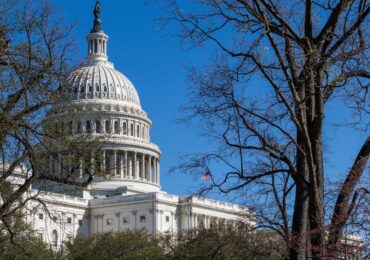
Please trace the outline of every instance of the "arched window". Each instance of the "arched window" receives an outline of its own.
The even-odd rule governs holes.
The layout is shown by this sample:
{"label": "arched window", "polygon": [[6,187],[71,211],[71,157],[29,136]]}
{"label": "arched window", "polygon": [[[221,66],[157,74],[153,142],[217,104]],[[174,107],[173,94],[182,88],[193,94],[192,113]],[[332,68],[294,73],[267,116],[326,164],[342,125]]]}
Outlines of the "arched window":
{"label": "arched window", "polygon": [[104,91],[104,92],[108,92],[107,86],[104,84],[103,83]]}
{"label": "arched window", "polygon": [[51,241],[53,246],[56,247],[58,246],[58,232],[55,230],[53,230],[51,236]]}
{"label": "arched window", "polygon": [[90,83],[88,86],[88,91],[91,92],[92,92],[92,85]]}
{"label": "arched window", "polygon": [[96,84],[96,91],[99,92],[100,92],[100,88],[99,84]]}
{"label": "arched window", "polygon": [[136,136],[139,137],[140,137],[140,127],[141,126],[137,125],[136,132]]}
{"label": "arched window", "polygon": [[77,126],[77,133],[81,133],[82,128],[81,121],[78,121]]}
{"label": "arched window", "polygon": [[127,123],[125,122],[123,122],[123,135],[127,135]]}
{"label": "arched window", "polygon": [[110,122],[111,121],[107,120],[105,122],[105,132],[107,133],[111,133],[111,129]]}
{"label": "arched window", "polygon": [[95,121],[96,133],[101,133],[101,124],[99,120],[97,120]]}
{"label": "arched window", "polygon": [[120,122],[116,121],[114,123],[114,130],[116,134],[120,134],[120,130],[119,123]]}
{"label": "arched window", "polygon": [[71,136],[73,133],[73,123],[71,120],[68,124],[68,132]]}
{"label": "arched window", "polygon": [[88,121],[86,121],[86,132],[90,134],[91,132],[91,123],[88,119]]}
{"label": "arched window", "polygon": [[131,123],[130,128],[130,135],[133,136],[134,136],[134,127],[133,123]]}

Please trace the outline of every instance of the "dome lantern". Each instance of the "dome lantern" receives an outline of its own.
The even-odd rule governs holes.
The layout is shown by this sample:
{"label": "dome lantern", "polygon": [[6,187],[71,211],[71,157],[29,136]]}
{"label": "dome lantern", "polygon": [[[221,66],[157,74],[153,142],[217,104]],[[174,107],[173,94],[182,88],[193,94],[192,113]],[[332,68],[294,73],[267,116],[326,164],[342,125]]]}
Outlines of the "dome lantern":
{"label": "dome lantern", "polygon": [[93,12],[94,16],[94,22],[93,27],[90,33],[87,37],[88,45],[88,61],[91,63],[96,63],[100,61],[102,62],[106,62],[108,61],[107,50],[107,42],[109,38],[104,32],[102,28],[100,16],[100,10],[101,10],[99,1],[97,1]]}

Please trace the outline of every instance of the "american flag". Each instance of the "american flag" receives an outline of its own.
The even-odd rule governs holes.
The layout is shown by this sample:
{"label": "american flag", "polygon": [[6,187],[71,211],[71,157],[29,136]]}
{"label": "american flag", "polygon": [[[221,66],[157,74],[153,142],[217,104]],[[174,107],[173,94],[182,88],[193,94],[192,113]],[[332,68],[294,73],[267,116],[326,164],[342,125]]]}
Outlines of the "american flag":
{"label": "american flag", "polygon": [[211,178],[211,174],[210,170],[206,170],[208,171],[204,173],[201,177],[202,180],[210,180]]}

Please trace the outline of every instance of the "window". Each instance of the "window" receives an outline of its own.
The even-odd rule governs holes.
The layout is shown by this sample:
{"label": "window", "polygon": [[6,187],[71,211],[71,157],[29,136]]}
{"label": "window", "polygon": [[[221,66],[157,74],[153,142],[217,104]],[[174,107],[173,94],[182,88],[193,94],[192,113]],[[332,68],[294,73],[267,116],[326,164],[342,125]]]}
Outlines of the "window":
{"label": "window", "polygon": [[82,126],[81,121],[78,121],[77,126],[77,133],[81,133]]}
{"label": "window", "polygon": [[52,245],[55,247],[59,246],[58,245],[58,232],[55,230],[53,230],[51,235]]}
{"label": "window", "polygon": [[100,92],[100,88],[99,84],[96,84],[96,91],[99,92]]}
{"label": "window", "polygon": [[109,120],[106,120],[105,123],[105,129],[106,133],[110,133],[111,131],[110,123]]}
{"label": "window", "polygon": [[88,121],[86,121],[86,131],[87,133],[91,133],[91,123],[88,119]]}
{"label": "window", "polygon": [[70,224],[72,223],[72,218],[68,217],[67,219],[67,223]]}
{"label": "window", "polygon": [[83,85],[80,90],[81,93],[83,93],[85,89],[84,89]]}
{"label": "window", "polygon": [[107,86],[104,84],[103,83],[104,91],[104,92],[108,92]]}
{"label": "window", "polygon": [[73,133],[73,122],[70,121],[68,124],[68,132],[71,136]]}
{"label": "window", "polygon": [[131,124],[130,129],[130,135],[133,136],[134,136],[134,126],[135,125]]}
{"label": "window", "polygon": [[123,219],[123,224],[129,224],[129,217],[128,216],[124,216]]}
{"label": "window", "polygon": [[39,214],[38,216],[40,220],[41,219],[42,221],[43,217],[43,214]]}
{"label": "window", "polygon": [[141,126],[137,125],[136,134],[137,137],[140,137],[140,127]]}
{"label": "window", "polygon": [[127,123],[125,122],[123,122],[123,135],[127,135]]}
{"label": "window", "polygon": [[166,222],[170,222],[170,217],[168,216],[165,217]]}
{"label": "window", "polygon": [[114,124],[115,133],[118,134],[120,133],[119,122],[117,121],[115,121]]}
{"label": "window", "polygon": [[101,133],[101,125],[99,120],[96,120],[95,123],[96,129],[96,133]]}
{"label": "window", "polygon": [[89,84],[88,87],[89,92],[92,92],[92,85]]}
{"label": "window", "polygon": [[143,215],[141,216],[140,217],[140,223],[145,223],[146,221],[146,217],[147,216]]}
{"label": "window", "polygon": [[81,219],[79,220],[78,221],[79,226],[82,226],[83,225],[83,221]]}
{"label": "window", "polygon": [[112,225],[113,221],[112,219],[107,219],[107,225]]}
{"label": "window", "polygon": [[52,220],[55,222],[58,220],[57,216],[53,216]]}

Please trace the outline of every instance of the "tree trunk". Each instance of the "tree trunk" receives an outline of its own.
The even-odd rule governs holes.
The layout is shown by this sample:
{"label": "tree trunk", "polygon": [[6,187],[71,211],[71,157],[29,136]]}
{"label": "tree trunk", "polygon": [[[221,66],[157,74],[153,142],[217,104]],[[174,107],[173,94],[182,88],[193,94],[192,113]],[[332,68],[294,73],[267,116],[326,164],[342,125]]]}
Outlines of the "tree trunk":
{"label": "tree trunk", "polygon": [[[306,259],[306,248],[308,232],[307,228],[308,224],[308,208],[309,188],[307,183],[308,175],[306,162],[304,154],[297,148],[297,175],[300,175],[295,178],[296,191],[295,194],[295,200],[293,216],[292,223],[292,230],[291,241],[289,251],[289,258],[296,260],[302,260]],[[298,143],[302,142],[299,132],[297,136]]]}

